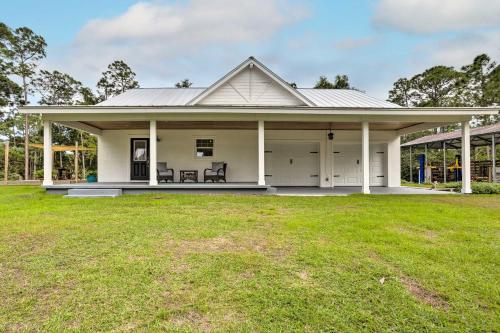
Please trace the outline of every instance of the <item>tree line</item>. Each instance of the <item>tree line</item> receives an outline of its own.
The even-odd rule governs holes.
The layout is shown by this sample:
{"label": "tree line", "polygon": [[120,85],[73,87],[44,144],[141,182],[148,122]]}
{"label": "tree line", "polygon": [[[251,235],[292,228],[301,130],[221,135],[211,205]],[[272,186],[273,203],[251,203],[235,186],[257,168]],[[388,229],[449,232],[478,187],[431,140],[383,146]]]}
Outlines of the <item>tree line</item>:
{"label": "tree line", "polygon": [[[474,58],[471,64],[466,64],[459,69],[449,66],[434,66],[410,78],[401,78],[396,81],[390,91],[388,100],[399,105],[409,107],[413,106],[420,107],[485,107],[500,104],[500,66],[486,54],[480,54]],[[477,118],[476,125],[485,125],[498,122],[498,116]]]}
{"label": "tree line", "polygon": [[[124,92],[129,89],[138,88],[139,84],[133,71],[124,61],[120,60],[113,61],[101,75],[95,86],[95,90],[86,86],[70,75],[57,70],[40,69],[40,63],[46,56],[47,44],[43,36],[38,35],[28,27],[21,27],[13,29],[0,21],[0,137],[11,142],[10,157],[11,164],[9,176],[14,179],[21,179],[40,178],[42,172],[41,168],[42,158],[41,152],[30,148],[30,144],[42,142],[42,126],[40,117],[35,115],[20,115],[19,107],[30,104],[30,99],[38,98],[38,105],[94,105],[108,98]],[[53,124],[53,145],[73,146],[76,142],[91,148],[96,147],[96,139],[87,133],[62,126]],[[60,167],[67,166],[68,169],[74,169],[73,157],[61,151],[55,160],[56,165]],[[89,151],[82,155],[83,161],[87,160],[87,167],[91,170],[96,168],[96,159],[95,152]],[[190,87],[192,83],[187,78],[174,85],[179,88]]]}

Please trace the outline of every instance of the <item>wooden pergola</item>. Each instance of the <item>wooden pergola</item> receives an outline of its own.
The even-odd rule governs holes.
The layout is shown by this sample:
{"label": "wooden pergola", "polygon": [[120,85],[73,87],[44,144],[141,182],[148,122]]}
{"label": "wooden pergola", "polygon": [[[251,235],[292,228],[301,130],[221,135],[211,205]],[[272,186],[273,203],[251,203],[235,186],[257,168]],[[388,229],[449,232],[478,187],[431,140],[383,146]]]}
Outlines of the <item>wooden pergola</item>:
{"label": "wooden pergola", "polygon": [[[74,146],[60,145],[59,146],[53,145],[51,149],[53,153],[58,152],[63,152],[70,151],[74,152],[75,160],[75,180],[78,181],[78,151],[94,151],[96,148],[91,148],[80,146],[76,141]],[[8,181],[9,161],[9,145],[10,147],[9,141],[4,141],[5,150],[4,157],[4,182],[6,185]],[[29,145],[30,147],[40,149],[44,149],[43,144],[34,143]]]}
{"label": "wooden pergola", "polygon": [[[427,153],[428,149],[442,149],[443,155],[443,181],[446,182],[447,169],[446,150],[449,149],[461,149],[462,141],[462,135],[460,130],[449,132],[441,133],[425,136],[400,145],[403,148],[409,148],[410,156],[410,170],[412,168],[412,150],[416,148],[423,148],[426,161],[427,161]],[[499,181],[497,174],[496,146],[500,143],[500,123],[471,129],[470,132],[470,146],[474,148],[478,147],[491,146],[491,180],[494,182]],[[413,173],[410,171],[410,181],[411,183],[413,180]]]}

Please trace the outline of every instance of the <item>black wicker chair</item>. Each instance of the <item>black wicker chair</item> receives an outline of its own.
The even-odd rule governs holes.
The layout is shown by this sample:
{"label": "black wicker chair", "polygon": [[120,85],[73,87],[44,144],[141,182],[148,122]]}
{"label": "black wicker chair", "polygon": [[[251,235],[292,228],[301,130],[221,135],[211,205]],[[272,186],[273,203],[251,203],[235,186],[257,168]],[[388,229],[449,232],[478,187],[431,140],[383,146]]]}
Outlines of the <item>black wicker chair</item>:
{"label": "black wicker chair", "polygon": [[221,181],[226,182],[226,175],[227,163],[221,162],[212,162],[212,168],[206,168],[204,171],[204,182],[210,181],[215,182],[219,182]]}
{"label": "black wicker chair", "polygon": [[157,179],[159,183],[163,180],[166,182],[170,181],[173,182],[174,180],[174,170],[170,168],[167,168],[167,163],[165,162],[157,162]]}

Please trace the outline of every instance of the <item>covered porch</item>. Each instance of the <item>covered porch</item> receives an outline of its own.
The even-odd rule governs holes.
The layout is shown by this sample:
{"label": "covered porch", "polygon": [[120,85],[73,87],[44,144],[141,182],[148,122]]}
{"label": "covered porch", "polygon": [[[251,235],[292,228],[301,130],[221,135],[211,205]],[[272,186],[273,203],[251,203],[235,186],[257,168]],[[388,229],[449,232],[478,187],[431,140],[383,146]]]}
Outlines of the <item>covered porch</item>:
{"label": "covered porch", "polygon": [[[276,182],[278,172],[271,172],[270,156],[273,152],[272,144],[282,143],[291,144],[305,143],[313,145],[308,153],[317,155],[317,172],[304,175],[309,178],[305,184],[293,178],[291,185],[327,188],[351,186],[363,193],[370,193],[370,187],[400,187],[400,162],[399,135],[423,128],[428,128],[441,123],[445,117],[426,117],[430,121],[424,122],[422,116],[409,117],[400,113],[392,117],[371,115],[347,116],[322,110],[318,115],[313,111],[298,115],[281,114],[211,115],[184,116],[159,114],[153,118],[150,114],[140,118],[136,115],[92,115],[44,114],[44,149],[50,152],[52,122],[86,131],[98,137],[98,183],[85,185],[106,187],[120,185],[131,189],[148,187],[155,190],[174,190],[198,188],[202,190],[238,189],[262,191],[274,186],[288,186]],[[147,173],[146,179],[132,180],[131,156],[133,147],[132,139],[147,139],[148,157],[145,164]],[[227,183],[203,183],[203,171],[216,161],[222,161],[228,164],[228,174]],[[44,187],[52,192],[58,189],[67,191],[68,185],[54,185],[52,178],[52,154],[44,154]],[[359,181],[353,183],[339,182],[339,173],[345,168],[347,173],[351,168],[341,162],[349,159],[349,155],[341,152],[339,148],[345,148],[359,154],[350,156]],[[209,158],[197,156],[196,139],[214,138],[217,144]],[[159,183],[158,178],[150,175],[157,175],[157,162],[165,162],[174,172],[173,182]],[[186,170],[198,170],[198,182],[180,184],[179,173]],[[468,121],[463,121],[464,131],[468,131]],[[381,160],[373,160],[378,155],[383,156]],[[469,120],[467,115],[459,118]]]}

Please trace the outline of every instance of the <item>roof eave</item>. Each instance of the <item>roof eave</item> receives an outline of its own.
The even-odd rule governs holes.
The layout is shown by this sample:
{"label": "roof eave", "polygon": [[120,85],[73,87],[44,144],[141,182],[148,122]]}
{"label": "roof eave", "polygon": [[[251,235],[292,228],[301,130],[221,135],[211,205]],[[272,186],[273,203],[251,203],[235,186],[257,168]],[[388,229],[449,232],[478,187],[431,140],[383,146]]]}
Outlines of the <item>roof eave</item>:
{"label": "roof eave", "polygon": [[395,108],[379,107],[333,107],[299,106],[247,106],[190,105],[186,106],[26,106],[21,108],[20,112],[24,114],[65,113],[145,113],[153,112],[158,113],[173,113],[177,112],[188,113],[198,113],[202,112],[215,113],[286,113],[343,114],[369,114],[422,115],[455,115],[460,116],[471,115],[495,115],[499,113],[500,109],[496,107],[486,107],[475,108],[471,107],[455,108],[430,108],[426,107],[418,108],[411,108],[399,107]]}

